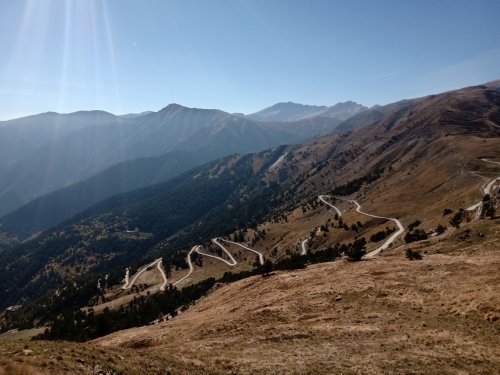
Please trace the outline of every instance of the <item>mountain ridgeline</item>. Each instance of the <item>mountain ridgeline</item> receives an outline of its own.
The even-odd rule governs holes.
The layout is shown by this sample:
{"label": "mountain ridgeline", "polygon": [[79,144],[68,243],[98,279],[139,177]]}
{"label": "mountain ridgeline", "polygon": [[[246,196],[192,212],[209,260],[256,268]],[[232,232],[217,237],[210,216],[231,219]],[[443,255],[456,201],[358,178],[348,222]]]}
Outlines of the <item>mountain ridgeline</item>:
{"label": "mountain ridgeline", "polygon": [[[163,180],[165,176],[170,177],[200,163],[235,153],[255,152],[279,145],[299,143],[335,130],[345,114],[340,117],[331,116],[327,118],[308,119],[286,123],[263,122],[217,110],[187,108],[174,103],[157,112],[146,112],[136,115],[117,116],[101,111],[76,112],[69,114],[47,113],[0,123],[0,156],[4,161],[0,167],[0,216],[11,212],[37,198],[95,176],[100,173],[109,173],[108,177],[99,176],[100,182],[111,178],[117,169],[107,170],[113,166],[139,158],[157,158],[162,156],[166,161],[171,159],[168,153],[176,152],[172,160],[180,153],[185,153],[187,161],[178,163],[174,161],[165,162],[158,176],[138,176],[144,184],[122,185],[115,183],[102,189],[110,194],[117,193]],[[150,159],[151,167],[145,159],[141,163],[146,170],[153,170],[160,159]],[[91,195],[96,198],[82,201],[93,203],[108,196],[107,193]],[[68,207],[71,214],[82,207]],[[169,163],[173,166],[171,171],[165,171]],[[76,201],[81,197],[63,198]],[[192,164],[188,161],[200,160],[197,164]],[[117,168],[128,169],[126,164]],[[187,168],[178,168],[183,163]],[[37,224],[33,227],[44,227]]]}
{"label": "mountain ridgeline", "polygon": [[255,113],[247,115],[246,117],[254,120],[263,121],[297,121],[315,117],[332,118],[340,121],[344,121],[351,117],[368,109],[368,108],[352,101],[338,103],[333,106],[318,106],[298,104],[293,102],[279,103]]}

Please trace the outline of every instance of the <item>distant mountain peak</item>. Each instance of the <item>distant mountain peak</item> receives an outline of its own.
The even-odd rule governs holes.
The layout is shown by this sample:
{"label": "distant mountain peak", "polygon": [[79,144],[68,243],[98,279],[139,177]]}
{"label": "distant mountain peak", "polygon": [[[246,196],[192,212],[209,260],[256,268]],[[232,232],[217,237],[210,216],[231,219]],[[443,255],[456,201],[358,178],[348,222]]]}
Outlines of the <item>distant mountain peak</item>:
{"label": "distant mountain peak", "polygon": [[160,112],[171,112],[192,111],[215,111],[224,112],[216,109],[211,109],[197,108],[184,106],[180,104],[176,103],[171,103],[159,111]]}
{"label": "distant mountain peak", "polygon": [[354,115],[367,109],[367,108],[353,101],[340,102],[331,107],[323,106],[301,104],[290,101],[277,103],[256,113],[250,114],[247,117],[254,120],[261,121],[294,121],[301,120],[318,116],[338,119],[339,120],[344,120]]}
{"label": "distant mountain peak", "polygon": [[158,112],[176,112],[178,111],[192,109],[176,103],[172,103],[170,104],[169,104]]}
{"label": "distant mountain peak", "polygon": [[268,108],[279,107],[281,107],[285,106],[292,107],[311,108],[326,108],[326,106],[309,105],[300,103],[292,102],[293,101],[289,101],[285,102],[280,102]]}
{"label": "distant mountain peak", "polygon": [[159,111],[158,113],[164,116],[176,116],[180,115],[185,116],[183,115],[190,116],[200,116],[213,115],[227,117],[232,115],[228,113],[218,109],[214,109],[194,108],[188,107],[175,103],[171,103]]}
{"label": "distant mountain peak", "polygon": [[79,111],[68,113],[68,115],[76,116],[83,115],[96,115],[111,116],[115,117],[115,115],[109,112],[102,110],[83,110]]}
{"label": "distant mountain peak", "polygon": [[153,111],[142,111],[144,112],[136,113],[130,113],[119,115],[119,117],[127,119],[131,119],[140,117],[148,115],[154,113]]}
{"label": "distant mountain peak", "polygon": [[189,107],[184,106],[177,103],[169,103],[171,104],[167,105],[166,109],[188,109]]}

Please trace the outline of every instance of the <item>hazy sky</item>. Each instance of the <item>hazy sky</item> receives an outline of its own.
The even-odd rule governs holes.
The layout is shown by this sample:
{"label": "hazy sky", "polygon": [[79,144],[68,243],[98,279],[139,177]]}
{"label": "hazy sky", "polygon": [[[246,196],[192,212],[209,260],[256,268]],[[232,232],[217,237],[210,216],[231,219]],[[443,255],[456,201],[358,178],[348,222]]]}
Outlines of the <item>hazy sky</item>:
{"label": "hazy sky", "polygon": [[168,0],[0,0],[0,120],[47,111],[69,112],[84,109],[103,109],[117,114],[160,109],[172,102],[194,107],[222,109],[231,112],[252,112],[280,101],[293,101],[307,104],[330,105],[340,101],[353,100],[369,106],[461,87],[500,78],[500,0],[365,1],[265,0],[246,1],[230,0]]}

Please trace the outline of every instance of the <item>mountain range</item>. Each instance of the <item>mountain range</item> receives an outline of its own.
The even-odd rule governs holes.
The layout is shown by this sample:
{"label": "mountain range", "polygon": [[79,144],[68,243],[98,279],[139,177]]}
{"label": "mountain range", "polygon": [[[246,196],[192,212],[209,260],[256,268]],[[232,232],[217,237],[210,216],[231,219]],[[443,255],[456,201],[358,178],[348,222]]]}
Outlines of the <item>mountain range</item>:
{"label": "mountain range", "polygon": [[[289,122],[257,122],[221,111],[187,108],[174,103],[158,112],[146,112],[136,115],[116,116],[103,112],[79,112],[67,115],[60,115],[53,113],[40,115],[43,138],[38,136],[36,144],[24,144],[21,149],[26,151],[18,155],[4,150],[6,159],[14,161],[10,167],[6,166],[0,185],[0,215],[0,233],[8,234],[0,243],[26,238],[61,221],[111,195],[164,181],[195,166],[222,156],[237,153],[243,154],[264,149],[278,145],[298,143],[334,131],[341,121],[333,117],[315,117]],[[21,144],[31,141],[23,131],[30,132],[36,127],[38,116],[32,116],[5,124],[0,130],[16,130],[15,137],[6,133],[5,143]],[[345,108],[344,103],[333,107]],[[347,106],[362,107],[354,103]]]}
{"label": "mountain range", "polygon": [[332,106],[322,106],[306,105],[289,102],[278,103],[255,113],[247,115],[246,117],[254,120],[263,121],[295,121],[315,117],[323,117],[336,119],[342,121],[359,113],[364,111],[368,108],[352,101],[348,101],[346,102],[338,103]]}
{"label": "mountain range", "polygon": [[[422,200],[442,202],[448,193],[444,188],[455,172],[456,165],[482,157],[497,158],[500,116],[500,92],[497,84],[479,86],[376,108],[357,115],[368,120],[341,134],[331,134],[298,146],[281,146],[254,154],[229,156],[195,168],[163,183],[113,196],[85,210],[41,235],[3,252],[0,257],[2,267],[0,287],[4,304],[13,304],[21,297],[33,297],[40,291],[56,287],[60,280],[73,277],[72,267],[91,273],[107,272],[132,262],[142,262],[161,255],[167,264],[183,267],[186,250],[195,243],[206,243],[215,235],[226,235],[240,228],[252,228],[272,216],[281,215],[317,195],[334,191],[338,194],[356,192],[363,183],[377,177],[383,171],[388,174],[370,190],[362,190],[366,200],[376,196],[382,184],[390,184],[393,198],[384,205],[382,210],[409,222],[418,210],[422,218],[438,216],[442,207],[435,208],[432,204],[422,207]],[[14,225],[19,217],[34,211],[27,208],[14,215],[5,217],[1,225],[21,231],[23,220]],[[454,194],[468,196],[473,191],[470,185],[459,182]],[[185,110],[177,105],[167,107],[161,116],[177,115]],[[136,238],[122,235],[126,228],[137,228],[144,234]],[[232,116],[216,111],[209,115],[246,125]],[[434,179],[435,187],[428,191],[420,190],[415,186],[428,187],[427,178]],[[45,202],[45,212],[55,205],[49,196]],[[77,188],[79,196],[89,188],[85,184]],[[188,110],[196,117],[206,113],[198,110]],[[379,202],[370,204],[372,209],[381,210]],[[409,188],[412,192],[412,201],[405,195]],[[68,269],[62,273],[57,272],[63,265]],[[45,273],[50,262],[50,277]],[[211,127],[210,132],[218,132]]]}
{"label": "mountain range", "polygon": [[[112,123],[75,127],[74,133],[117,127],[123,131],[126,149],[139,154],[147,140],[161,154],[120,161],[81,181],[39,197],[0,218],[0,239],[9,245],[0,253],[0,333],[0,374],[4,363],[10,369],[41,369],[41,373],[73,372],[146,373],[309,373],[493,373],[499,367],[495,349],[499,311],[498,279],[500,235],[500,80],[480,85],[366,109],[344,120],[305,114],[315,112],[307,107],[296,121],[258,120],[214,110],[200,110],[171,105],[161,111],[127,118],[111,117]],[[158,124],[182,124],[184,135],[168,140],[153,139],[169,133]],[[133,140],[130,121],[137,121],[137,140]],[[223,150],[247,150],[222,156]],[[283,139],[306,140],[279,144]],[[16,341],[16,337],[40,340]],[[254,145],[244,143],[247,136]]]}

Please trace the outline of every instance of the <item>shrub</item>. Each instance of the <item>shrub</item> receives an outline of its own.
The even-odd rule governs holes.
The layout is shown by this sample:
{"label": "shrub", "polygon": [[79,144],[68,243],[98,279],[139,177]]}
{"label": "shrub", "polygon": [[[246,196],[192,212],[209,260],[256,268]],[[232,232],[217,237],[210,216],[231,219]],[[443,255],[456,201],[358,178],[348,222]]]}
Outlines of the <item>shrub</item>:
{"label": "shrub", "polygon": [[412,231],[414,228],[418,227],[421,223],[421,221],[417,219],[418,220],[416,220],[408,225],[408,231]]}
{"label": "shrub", "polygon": [[407,249],[406,252],[406,258],[408,258],[410,260],[420,260],[422,259],[422,255],[419,252],[411,250],[412,249]]}
{"label": "shrub", "polygon": [[492,205],[487,206],[489,207],[485,207],[484,214],[486,217],[490,217],[491,219],[495,219],[496,217],[496,210],[494,206]]}
{"label": "shrub", "polygon": [[366,253],[365,249],[366,241],[364,237],[363,238],[355,240],[354,243],[348,245],[346,251],[345,249],[345,253],[347,256],[349,261],[360,261],[362,258]]}
{"label": "shrub", "polygon": [[444,226],[440,224],[435,228],[435,232],[439,235],[445,232],[447,228]]}
{"label": "shrub", "polygon": [[443,217],[453,212],[452,211],[452,210],[448,208],[445,208],[443,211]]}
{"label": "shrub", "polygon": [[417,229],[411,232],[407,232],[407,233],[404,238],[406,243],[410,243],[412,242],[424,240],[428,238],[428,236],[426,232],[423,230]]}
{"label": "shrub", "polygon": [[489,194],[485,194],[482,201],[483,202],[481,215],[484,217],[489,217],[493,220],[496,216],[495,206]]}
{"label": "shrub", "polygon": [[458,228],[463,220],[465,215],[465,212],[461,207],[454,216],[450,220],[450,224],[455,227]]}
{"label": "shrub", "polygon": [[267,276],[273,271],[274,267],[274,265],[271,260],[267,259],[261,267],[261,272],[263,276]]}
{"label": "shrub", "polygon": [[384,231],[380,231],[370,236],[370,241],[373,242],[378,242],[386,238],[386,232]]}

